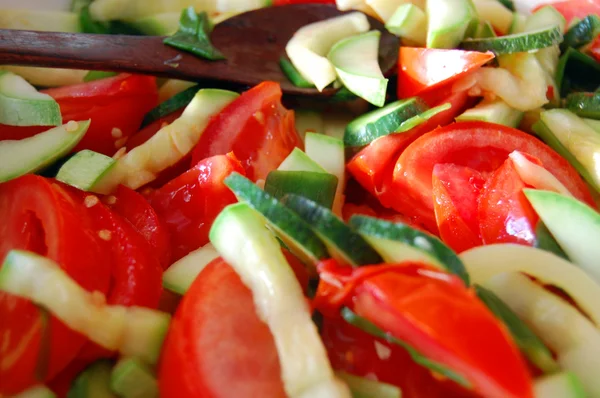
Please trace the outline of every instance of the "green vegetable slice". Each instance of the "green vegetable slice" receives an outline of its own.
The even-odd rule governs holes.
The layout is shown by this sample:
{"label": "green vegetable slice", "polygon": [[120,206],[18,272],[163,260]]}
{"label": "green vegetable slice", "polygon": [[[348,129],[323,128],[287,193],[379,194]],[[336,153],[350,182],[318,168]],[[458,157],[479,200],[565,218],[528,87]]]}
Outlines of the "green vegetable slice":
{"label": "green vegetable slice", "polygon": [[209,60],[220,60],[225,59],[224,55],[211,44],[209,36],[210,28],[210,22],[206,12],[196,13],[193,7],[189,7],[182,11],[179,30],[173,35],[164,39],[164,43],[171,46]]}
{"label": "green vegetable slice", "polygon": [[565,53],[561,56],[557,67],[556,80],[558,86],[562,97],[566,97],[568,93],[576,91],[593,92],[597,90],[600,86],[600,64],[593,58],[573,48],[568,48]]}
{"label": "green vegetable slice", "polygon": [[589,93],[583,92],[569,94],[566,98],[565,107],[574,113],[581,117],[600,120],[600,92]]}
{"label": "green vegetable slice", "polygon": [[600,33],[600,18],[596,15],[592,14],[587,16],[583,19],[570,27],[564,36],[564,40],[560,47],[563,52],[570,47],[578,49],[594,40]]}
{"label": "green vegetable slice", "polygon": [[280,67],[286,76],[295,86],[303,88],[315,88],[314,84],[308,81],[303,77],[292,63],[285,57],[281,57],[279,63]]}
{"label": "green vegetable slice", "polygon": [[527,52],[553,46],[560,43],[562,39],[562,34],[559,27],[553,25],[552,27],[530,32],[514,34],[498,37],[474,39],[470,37],[461,43],[461,48],[466,50],[483,52],[487,51],[491,51],[497,54],[508,54],[520,52]]}
{"label": "green vegetable slice", "polygon": [[141,128],[142,128],[178,110],[187,106],[192,100],[200,88],[198,85],[194,85],[177,94],[163,102],[147,113],[142,121]]}

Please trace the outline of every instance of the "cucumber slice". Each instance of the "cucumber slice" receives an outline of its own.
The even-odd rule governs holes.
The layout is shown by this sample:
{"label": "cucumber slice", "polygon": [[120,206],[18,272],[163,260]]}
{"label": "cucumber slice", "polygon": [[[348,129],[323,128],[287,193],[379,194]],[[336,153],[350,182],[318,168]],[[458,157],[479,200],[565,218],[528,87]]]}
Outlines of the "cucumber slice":
{"label": "cucumber slice", "polygon": [[179,29],[180,12],[166,12],[141,18],[130,22],[130,25],[146,35],[157,36],[169,36],[174,34]]}
{"label": "cucumber slice", "polygon": [[382,107],[385,101],[388,79],[384,78],[378,62],[379,43],[381,32],[377,30],[373,30],[368,32],[343,39],[333,45],[327,56],[329,60],[335,68],[337,75],[343,84],[348,90],[376,106]]}
{"label": "cucumber slice", "polygon": [[553,109],[541,113],[540,120],[533,125],[533,129],[542,139],[547,144],[567,160],[596,191],[600,193],[600,135],[588,124],[582,119],[568,110],[560,109]]}
{"label": "cucumber slice", "polygon": [[32,387],[18,394],[10,396],[12,398],[57,398],[56,394],[46,386],[38,385],[39,386]]}
{"label": "cucumber slice", "polygon": [[600,18],[596,15],[592,14],[587,16],[582,20],[573,25],[565,34],[563,43],[561,43],[561,51],[565,52],[568,47],[578,49],[592,42],[600,33]]}
{"label": "cucumber slice", "polygon": [[581,382],[575,374],[571,372],[561,372],[551,375],[542,377],[535,380],[534,385],[534,394],[535,398],[586,398],[587,395]]}
{"label": "cucumber slice", "polygon": [[288,79],[297,87],[306,88],[311,88],[316,86],[305,79],[291,62],[285,57],[281,57],[279,63],[280,67]]}
{"label": "cucumber slice", "polygon": [[355,119],[346,126],[344,137],[344,145],[352,147],[358,147],[366,145],[378,138],[398,131],[404,122],[428,109],[424,101],[417,97],[397,101],[380,108],[362,115]]}
{"label": "cucumber slice", "polygon": [[505,36],[490,38],[484,38],[478,39],[468,38],[460,44],[462,49],[482,52],[491,51],[497,54],[509,54],[521,52],[528,52],[557,45],[562,41],[562,34],[559,27],[554,26],[552,27],[530,32],[513,34]]}
{"label": "cucumber slice", "polygon": [[381,398],[401,398],[401,390],[396,386],[373,380],[364,377],[360,377],[344,372],[340,372],[336,372],[337,377],[346,383],[351,390],[353,398],[370,398],[374,397]]}
{"label": "cucumber slice", "polygon": [[499,0],[497,1],[503,5],[503,6],[512,11],[516,11],[514,2],[511,0]]}
{"label": "cucumber slice", "polygon": [[140,358],[151,364],[155,364],[158,359],[163,340],[166,334],[171,317],[165,313],[141,307],[128,307],[117,305],[98,305],[98,297],[82,288],[51,260],[33,253],[19,250],[12,250],[7,254],[0,270],[0,290],[31,300],[32,302],[45,308],[70,328],[86,336],[93,342],[109,350]]}
{"label": "cucumber slice", "polygon": [[428,369],[449,379],[466,388],[470,388],[470,384],[466,378],[452,370],[448,368],[444,365],[433,361],[427,358],[405,342],[394,337],[378,328],[377,326],[368,320],[356,314],[347,307],[343,307],[341,311],[341,316],[346,322],[371,335],[382,339],[405,349],[411,357],[414,362]]}
{"label": "cucumber slice", "polygon": [[524,31],[524,29],[526,22],[527,18],[522,14],[518,12],[514,12],[513,15],[513,21],[510,28],[508,33],[511,34],[520,33]]}
{"label": "cucumber slice", "polygon": [[312,159],[304,152],[298,148],[294,148],[282,163],[279,165],[278,170],[281,171],[304,171],[326,173],[326,170],[317,163]]}
{"label": "cucumber slice", "polygon": [[552,6],[544,6],[528,17],[523,28],[523,32],[531,32],[550,27],[557,26],[561,33],[565,31],[566,21],[565,17]]}
{"label": "cucumber slice", "polygon": [[317,234],[326,244],[332,257],[337,259],[343,263],[354,266],[383,263],[382,259],[379,255],[367,242],[362,236],[349,227],[339,218],[328,209],[304,197],[291,194],[283,198],[282,203],[296,213],[307,223],[308,223]]}
{"label": "cucumber slice", "polygon": [[344,194],[346,178],[345,177],[345,151],[344,144],[342,139],[336,138],[321,134],[311,133],[307,133],[305,139],[305,150],[307,155],[327,171],[337,177],[337,184],[333,208],[334,213],[340,216],[344,200]]}
{"label": "cucumber slice", "polygon": [[507,8],[497,0],[474,0],[474,4],[478,15],[481,21],[489,22],[500,34],[505,35],[508,33],[512,25],[514,17],[512,11]]}
{"label": "cucumber slice", "polygon": [[568,95],[565,102],[565,107],[580,117],[589,118],[600,120],[600,92],[596,92],[594,93],[573,93]]}
{"label": "cucumber slice", "polygon": [[583,121],[591,127],[592,129],[600,134],[600,120],[598,120],[583,118]]}
{"label": "cucumber slice", "polygon": [[56,126],[62,124],[62,119],[60,109],[57,102],[50,96],[39,92],[23,78],[10,72],[0,71],[0,123],[15,126]]}
{"label": "cucumber slice", "polygon": [[93,0],[72,0],[70,9],[71,11],[76,13],[80,12],[82,8],[89,5],[92,1]]}
{"label": "cucumber slice", "polygon": [[202,247],[191,252],[171,265],[163,274],[162,280],[164,288],[180,295],[184,295],[196,278],[206,266],[220,256],[212,244],[208,243]]}
{"label": "cucumber slice", "polygon": [[552,353],[527,325],[498,297],[491,291],[479,285],[475,285],[475,292],[480,299],[508,329],[517,345],[524,354],[534,365],[545,373],[552,373],[561,369],[554,359]]}
{"label": "cucumber slice", "polygon": [[333,205],[338,183],[337,177],[328,173],[301,171],[282,171],[276,170],[269,173],[266,180],[264,190],[278,200],[289,194],[297,194],[310,199],[322,206],[330,209]]}
{"label": "cucumber slice", "polygon": [[399,36],[405,42],[419,46],[425,46],[427,35],[427,18],[424,12],[418,7],[411,3],[407,3],[399,6],[391,17],[387,21],[385,25],[386,29],[397,36]]}
{"label": "cucumber slice", "polygon": [[227,90],[211,89],[203,89],[198,91],[181,116],[172,123],[164,127],[143,144],[133,149],[117,160],[115,167],[97,183],[94,192],[106,194],[110,193],[120,184],[136,189],[154,180],[161,171],[175,164],[190,152],[199,140],[204,130],[213,116],[217,114],[240,95]]}
{"label": "cucumber slice", "polygon": [[559,245],[568,256],[571,261],[585,270],[591,277],[600,283],[600,264],[598,260],[600,256],[600,247],[597,243],[600,238],[600,214],[590,207],[578,200],[548,191],[527,189],[523,192]]}
{"label": "cucumber slice", "polygon": [[98,71],[89,71],[84,77],[84,82],[88,82],[102,79],[115,76],[118,74],[114,72]]}
{"label": "cucumber slice", "polygon": [[568,261],[571,261],[561,248],[557,242],[543,222],[538,222],[535,232],[536,237],[536,241],[534,247],[550,252]]}
{"label": "cucumber slice", "polygon": [[219,13],[242,13],[247,11],[254,10],[259,8],[271,6],[272,4],[272,0],[216,0],[216,11]]}
{"label": "cucumber slice", "polygon": [[295,125],[297,132],[304,142],[305,136],[307,132],[320,132],[324,130],[324,117],[320,112],[312,110],[302,109],[296,109],[295,112]]}
{"label": "cucumber slice", "polygon": [[110,387],[119,397],[128,398],[158,398],[159,394],[158,383],[155,376],[149,366],[137,359],[133,358],[126,358],[120,360],[113,369],[110,378]]}
{"label": "cucumber slice", "polygon": [[187,106],[194,98],[196,94],[200,89],[198,85],[194,85],[178,93],[161,103],[156,107],[147,113],[142,121],[141,128],[142,128],[178,110]]}
{"label": "cucumber slice", "polygon": [[428,0],[426,3],[426,13],[428,18],[427,45],[428,48],[455,48],[467,36],[470,31],[474,29],[477,22],[477,12],[471,0]]}
{"label": "cucumber slice", "polygon": [[319,91],[332,83],[336,78],[335,69],[326,56],[334,44],[347,37],[368,31],[370,26],[365,14],[357,12],[347,14],[307,25],[297,31],[286,45],[286,52],[292,63],[304,78],[307,81],[315,85]]}
{"label": "cucumber slice", "polygon": [[95,362],[82,371],[75,379],[67,395],[67,398],[117,398],[117,395],[110,390],[110,380],[112,367],[112,363],[107,360],[100,360]]}
{"label": "cucumber slice", "polygon": [[4,8],[0,10],[0,29],[6,29],[29,30],[54,32],[77,33],[81,31],[79,22],[79,18],[77,14],[72,12],[26,9]]}
{"label": "cucumber slice", "polygon": [[479,120],[491,123],[500,124],[515,128],[519,125],[523,117],[524,113],[511,107],[501,99],[497,99],[490,101],[485,99],[474,107],[469,109],[455,119],[458,121],[466,121]]}
{"label": "cucumber slice", "polygon": [[[241,203],[228,206],[222,211],[214,222],[210,232],[210,239],[225,261],[232,266],[252,292],[259,317],[265,321],[273,336],[278,353],[282,378],[287,395],[292,398],[309,397],[350,397],[347,387],[336,379],[329,363],[325,349],[310,314],[302,289],[281,251],[279,243],[265,226],[265,219],[246,204]],[[226,183],[232,184],[232,175],[226,179]]]}
{"label": "cucumber slice", "polygon": [[105,155],[89,150],[82,150],[73,156],[63,164],[56,175],[56,179],[60,181],[84,191],[93,191],[95,184],[116,164],[114,159]]}
{"label": "cucumber slice", "polygon": [[365,2],[377,15],[381,21],[386,22],[390,19],[398,7],[404,4],[406,4],[406,0],[366,0]]}
{"label": "cucumber slice", "polygon": [[401,223],[394,223],[372,217],[354,215],[349,222],[350,226],[357,230],[379,253],[383,258],[385,262],[394,263],[405,261],[422,261],[459,276],[469,286],[469,277],[462,262],[455,253],[436,237],[420,231]]}
{"label": "cucumber slice", "polygon": [[158,103],[160,104],[164,102],[189,88],[197,85],[197,83],[182,80],[174,79],[168,79],[161,85],[158,91]]}
{"label": "cucumber slice", "polygon": [[84,136],[90,124],[89,119],[88,121],[76,122],[72,121],[62,126],[56,127],[49,130],[21,140],[8,140],[0,141],[0,159],[2,159],[2,168],[0,168],[0,182],[11,180],[25,174],[40,170],[51,164],[71,151]]}
{"label": "cucumber slice", "polygon": [[592,92],[596,91],[600,85],[600,64],[593,58],[573,48],[568,48],[565,53],[561,56],[557,67],[556,80],[562,97],[566,97],[568,93],[575,91]]}
{"label": "cucumber slice", "polygon": [[210,13],[216,12],[216,0],[137,0],[94,0],[90,6],[90,13],[94,20],[101,21],[121,20],[128,22],[133,22],[141,18],[148,17],[153,15],[171,12],[176,12],[180,13],[183,9],[193,6],[198,12],[203,11]]}
{"label": "cucumber slice", "polygon": [[475,32],[474,37],[477,38],[486,38],[497,37],[496,33],[495,33],[494,29],[490,23],[486,21],[479,23],[477,30]]}
{"label": "cucumber slice", "polygon": [[35,86],[54,87],[83,83],[83,80],[89,71],[85,70],[61,69],[57,68],[27,67],[11,65],[0,65],[0,70],[9,71],[22,77]]}
{"label": "cucumber slice", "polygon": [[225,184],[229,187],[239,200],[246,202],[265,217],[278,236],[293,253],[307,264],[316,264],[319,260],[327,258],[327,250],[324,244],[306,223],[295,213],[282,204],[276,199],[259,188],[248,179],[237,173],[233,173],[225,179]]}

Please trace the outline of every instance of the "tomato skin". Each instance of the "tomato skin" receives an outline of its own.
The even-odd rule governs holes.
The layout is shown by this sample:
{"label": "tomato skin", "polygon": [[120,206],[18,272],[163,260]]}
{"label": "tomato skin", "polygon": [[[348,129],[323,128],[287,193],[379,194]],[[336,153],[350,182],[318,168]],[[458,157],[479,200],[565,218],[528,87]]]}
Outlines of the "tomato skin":
{"label": "tomato skin", "polygon": [[502,243],[515,243],[533,246],[536,241],[535,227],[539,219],[533,208],[523,193],[523,189],[527,187],[516,170],[512,159],[507,159],[504,164],[491,175],[481,192],[479,200],[479,221],[482,238],[485,244]]}
{"label": "tomato skin", "polygon": [[135,191],[123,185],[120,185],[113,194],[115,201],[105,201],[111,209],[130,223],[140,235],[144,237],[151,247],[154,256],[156,256],[164,270],[170,265],[170,238],[167,229],[154,210],[143,196]]}
{"label": "tomato skin", "polygon": [[267,174],[276,168],[295,147],[302,147],[302,143],[295,129],[294,120],[294,112],[285,108],[281,104],[282,93],[279,84],[272,82],[264,82],[243,93],[213,118],[203,133],[193,152],[192,159],[192,164],[196,164],[203,159],[213,156],[234,152],[244,167],[247,177],[255,181],[266,179]]}
{"label": "tomato skin", "polygon": [[[119,149],[118,144],[137,131],[145,114],[157,105],[158,94],[154,77],[122,74],[117,76],[75,85],[49,89],[41,92],[51,95],[59,104],[63,118],[63,123],[73,120],[77,121],[91,119],[91,124],[85,136],[72,151],[76,152],[85,148],[111,156]],[[120,129],[121,134],[114,137],[112,132],[114,128]]]}
{"label": "tomato skin", "polygon": [[201,161],[192,168],[150,194],[148,198],[150,203],[169,231],[171,242],[172,255],[171,262],[175,261],[192,251],[208,243],[208,234],[212,223],[218,214],[224,207],[237,201],[235,197],[223,181],[230,174],[235,171],[243,174],[244,171],[240,163],[233,154],[215,156]]}
{"label": "tomato skin", "polygon": [[[23,249],[33,251],[53,259],[76,281],[87,290],[106,293],[109,287],[109,269],[105,266],[110,260],[98,241],[97,231],[86,214],[85,207],[72,199],[59,185],[46,178],[33,175],[26,175],[0,185],[0,217],[3,221],[0,225],[0,260],[12,249]],[[83,336],[73,331],[54,317],[50,317],[43,333],[51,339],[42,345],[42,333],[39,309],[29,301],[4,293],[0,293],[0,340],[4,341],[0,348],[0,394],[15,394],[32,385],[50,379],[64,368],[75,356],[87,340]],[[45,370],[36,376],[36,363],[43,358],[47,361]]]}
{"label": "tomato skin", "polygon": [[591,45],[589,50],[591,55],[595,58],[597,62],[600,62],[600,35],[598,36],[597,36],[593,43]]}
{"label": "tomato skin", "polygon": [[479,172],[486,178],[505,162],[510,152],[516,150],[533,156],[539,159],[544,167],[566,186],[575,197],[595,207],[590,191],[573,167],[563,158],[545,144],[524,132],[505,126],[482,122],[459,122],[435,130],[421,137],[408,146],[397,161],[394,171],[391,190],[404,195],[395,195],[391,206],[402,214],[410,215],[418,219],[432,231],[437,230],[433,208],[431,176],[435,165],[441,163],[450,163],[471,168]]}
{"label": "tomato skin", "polygon": [[565,1],[550,2],[536,6],[533,10],[534,12],[547,5],[550,5],[565,17],[566,21],[566,26],[569,26],[573,18],[577,18],[582,19],[591,14],[595,14],[600,16],[600,3],[596,0],[563,0]]}
{"label": "tomato skin", "polygon": [[164,344],[158,372],[160,396],[166,398],[196,398],[262,397],[281,398],[286,397],[281,379],[279,362],[276,347],[268,326],[259,319],[255,310],[251,291],[245,286],[232,268],[219,257],[206,267],[193,283],[183,299],[172,322]]}
{"label": "tomato skin", "polygon": [[456,371],[472,385],[474,391],[482,396],[497,397],[533,397],[532,382],[525,362],[510,335],[502,323],[480,302],[472,289],[466,288],[459,278],[423,264],[407,262],[399,264],[386,264],[362,267],[352,270],[338,265],[331,259],[318,265],[319,272],[322,277],[317,293],[315,304],[327,314],[342,305],[347,306],[358,315],[367,319],[386,332],[410,345],[427,357]]}
{"label": "tomato skin", "polygon": [[484,53],[472,51],[406,47],[400,47],[398,66],[398,98],[407,98],[438,90],[441,86],[450,85],[457,80],[473,72],[495,57],[491,52]]}
{"label": "tomato skin", "polygon": [[484,185],[485,180],[480,173],[470,168],[451,164],[436,164],[433,170],[432,186],[434,209],[437,224],[441,239],[455,251],[459,253],[482,244],[482,240],[480,236],[477,209],[480,192]]}

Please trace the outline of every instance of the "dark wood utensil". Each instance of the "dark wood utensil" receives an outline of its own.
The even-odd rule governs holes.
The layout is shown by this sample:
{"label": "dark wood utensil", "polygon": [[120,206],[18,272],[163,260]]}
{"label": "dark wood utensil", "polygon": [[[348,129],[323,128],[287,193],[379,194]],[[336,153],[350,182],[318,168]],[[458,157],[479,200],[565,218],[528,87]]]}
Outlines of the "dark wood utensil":
{"label": "dark wood utensil", "polygon": [[[282,72],[278,63],[281,56],[285,55],[285,46],[294,33],[302,26],[317,21],[344,14],[333,6],[321,4],[297,4],[264,8],[237,15],[215,26],[211,34],[211,41],[227,58],[223,61],[207,61],[163,44],[163,37],[149,36],[82,34],[12,30],[0,30],[0,64],[128,72],[194,81],[209,85],[217,82],[222,87],[240,88],[253,85],[266,80],[279,82],[284,93],[299,96],[331,96],[336,90],[327,88],[320,93],[315,88],[296,88]],[[384,72],[390,72],[396,64],[399,44],[397,38],[389,33],[378,20],[368,16],[372,28],[382,31],[380,46],[380,64]]]}

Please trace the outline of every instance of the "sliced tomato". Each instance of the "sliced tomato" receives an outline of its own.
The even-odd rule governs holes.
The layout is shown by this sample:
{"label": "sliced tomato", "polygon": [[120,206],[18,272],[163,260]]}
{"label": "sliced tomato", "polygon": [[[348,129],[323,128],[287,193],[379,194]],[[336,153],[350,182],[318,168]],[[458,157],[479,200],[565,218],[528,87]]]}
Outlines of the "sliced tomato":
{"label": "sliced tomato", "polygon": [[591,14],[595,14],[600,16],[600,2],[597,0],[565,0],[563,1],[553,1],[537,5],[533,11],[536,11],[547,5],[551,5],[565,17],[566,21],[566,26],[569,26],[571,22],[574,18],[582,19]]}
{"label": "sliced tomato", "polygon": [[511,397],[518,398],[533,397],[532,381],[525,362],[506,328],[459,278],[423,264],[406,262],[397,265],[387,264],[351,269],[337,265],[334,260],[328,260],[317,267],[322,278],[318,288],[315,304],[327,314],[342,305],[350,308],[358,315],[367,319],[385,332],[406,343],[428,358],[452,370],[464,378],[474,392],[484,397]]}
{"label": "sliced tomato", "polygon": [[142,129],[135,133],[131,135],[127,142],[127,149],[130,150],[141,145],[147,141],[153,136],[161,129],[175,120],[180,117],[183,112],[183,109],[181,109],[155,121],[146,126]]}
{"label": "sliced tomato", "polygon": [[468,167],[451,164],[438,164],[433,168],[432,179],[432,190],[435,216],[440,236],[445,243],[458,253],[482,244],[479,229],[478,210],[478,198],[486,179],[478,172]]}
{"label": "sliced tomato", "polygon": [[487,181],[479,199],[479,222],[482,239],[485,244],[502,243],[515,243],[533,246],[536,240],[535,227],[539,218],[522,191],[527,187],[519,175],[511,159],[507,159],[502,166],[495,171]]}
{"label": "sliced tomato", "polygon": [[416,364],[405,350],[399,346],[374,337],[338,318],[324,318],[321,335],[333,368],[363,377],[375,378],[380,381],[400,387],[403,398],[473,398],[477,395],[462,388],[450,380],[442,380],[433,376],[429,370]]}
{"label": "sliced tomato", "polygon": [[273,398],[286,397],[281,378],[280,367],[275,343],[268,327],[256,314],[251,291],[245,286],[232,268],[220,258],[208,265],[194,282],[184,297],[174,317],[164,344],[158,373],[161,398],[193,398],[266,397]]}
{"label": "sliced tomato", "polygon": [[166,269],[170,264],[170,240],[168,232],[165,225],[159,218],[155,211],[143,196],[127,187],[120,185],[113,194],[114,200],[109,200],[105,201],[111,209],[129,222],[136,230],[140,234],[146,239],[152,249],[152,255],[158,259],[163,269]]}
{"label": "sliced tomato", "polygon": [[208,234],[212,223],[218,214],[225,206],[236,202],[236,198],[223,181],[230,174],[235,171],[245,173],[236,156],[232,154],[214,156],[201,161],[192,168],[174,179],[159,189],[149,194],[150,203],[167,227],[170,235],[172,254],[171,261],[175,261],[192,251],[208,243]]}
{"label": "sliced tomato", "polygon": [[[0,185],[0,262],[12,248],[28,250],[47,256],[57,262],[72,278],[89,291],[96,290],[106,294],[109,287],[109,259],[99,242],[98,236],[84,206],[75,201],[51,180],[32,175],[27,175]],[[0,292],[0,373],[0,394],[13,395],[36,383],[43,382],[53,377],[71,361],[87,340],[81,335],[74,332],[54,317],[45,322],[37,306],[26,300]]]}
{"label": "sliced tomato", "polygon": [[596,59],[596,61],[600,62],[600,36],[599,34],[591,45],[589,49],[590,54]]}
{"label": "sliced tomato", "polygon": [[18,140],[30,137],[42,132],[43,132],[52,128],[52,126],[12,126],[0,124],[0,141],[5,140]]}
{"label": "sliced tomato", "polygon": [[438,90],[442,86],[450,85],[457,80],[476,70],[494,58],[494,54],[490,52],[485,53],[473,51],[407,47],[401,47],[399,53],[398,94],[398,98],[407,98]]}
{"label": "sliced tomato", "polygon": [[516,150],[533,156],[539,159],[544,167],[566,186],[575,197],[595,207],[590,191],[577,172],[567,161],[538,139],[518,130],[505,126],[483,122],[460,122],[443,127],[422,136],[406,148],[396,163],[390,189],[395,194],[389,196],[394,200],[389,204],[400,213],[414,217],[433,231],[437,231],[432,196],[432,173],[435,165],[441,163],[450,163],[471,168],[479,172],[486,178],[505,162],[510,152]]}
{"label": "sliced tomato", "polygon": [[59,103],[64,123],[73,120],[84,120],[91,119],[91,124],[85,136],[73,150],[77,151],[83,149],[89,149],[111,156],[125,143],[128,137],[138,130],[143,117],[146,113],[156,106],[158,97],[155,77],[122,74],[117,76],[81,84],[50,89],[42,91],[52,96]]}
{"label": "sliced tomato", "polygon": [[211,121],[203,133],[193,152],[192,164],[196,164],[200,161],[211,156],[224,155],[230,152],[234,152],[246,171],[247,176],[254,181],[265,179],[268,173],[276,168],[295,147],[302,147],[302,143],[295,129],[293,111],[287,110],[281,103],[282,93],[279,84],[272,82],[263,82],[242,94],[215,117]]}
{"label": "sliced tomato", "polygon": [[439,97],[435,101],[434,106],[450,102],[450,108],[436,115],[424,123],[405,133],[387,135],[374,141],[364,148],[349,161],[346,167],[350,173],[367,191],[380,198],[384,206],[389,206],[385,196],[387,186],[385,182],[391,178],[397,158],[407,146],[419,137],[439,126],[443,126],[452,122],[456,116],[463,111],[468,99],[466,91],[453,93],[449,90],[445,90],[445,95],[438,93]]}

